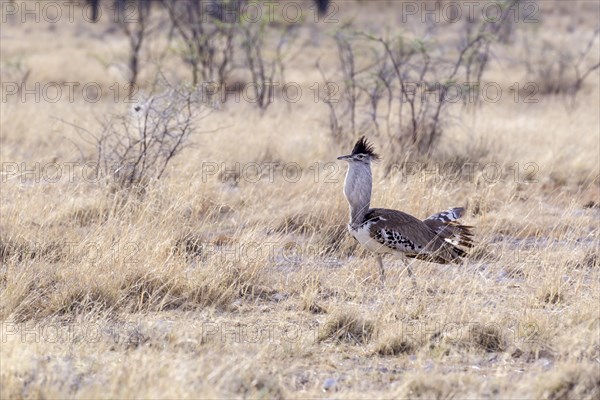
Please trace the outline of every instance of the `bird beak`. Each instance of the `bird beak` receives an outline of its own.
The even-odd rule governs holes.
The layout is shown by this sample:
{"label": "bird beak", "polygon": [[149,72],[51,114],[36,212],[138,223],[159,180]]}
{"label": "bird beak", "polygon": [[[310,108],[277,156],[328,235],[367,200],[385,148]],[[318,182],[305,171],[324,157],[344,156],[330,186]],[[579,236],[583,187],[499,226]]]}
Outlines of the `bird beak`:
{"label": "bird beak", "polygon": [[351,155],[346,155],[338,157],[337,156],[337,160],[341,160],[346,161],[350,159],[351,157]]}

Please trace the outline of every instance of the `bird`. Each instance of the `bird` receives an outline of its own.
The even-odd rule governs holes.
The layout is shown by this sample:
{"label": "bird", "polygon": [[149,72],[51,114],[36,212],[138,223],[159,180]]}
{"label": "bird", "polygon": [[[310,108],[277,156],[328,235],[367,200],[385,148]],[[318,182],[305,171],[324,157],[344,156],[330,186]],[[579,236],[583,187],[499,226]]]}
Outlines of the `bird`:
{"label": "bird", "polygon": [[[385,286],[385,272],[382,259],[383,254],[392,254],[443,264],[460,262],[467,254],[466,249],[473,247],[472,226],[463,225],[456,221],[465,214],[465,207],[456,207],[434,214],[423,220],[398,210],[379,208],[370,208],[372,185],[371,163],[380,159],[373,146],[363,136],[355,144],[351,154],[336,158],[349,163],[343,190],[350,209],[349,232],[363,247],[375,254],[380,272],[381,284]],[[416,287],[414,275],[409,264],[407,270]]]}

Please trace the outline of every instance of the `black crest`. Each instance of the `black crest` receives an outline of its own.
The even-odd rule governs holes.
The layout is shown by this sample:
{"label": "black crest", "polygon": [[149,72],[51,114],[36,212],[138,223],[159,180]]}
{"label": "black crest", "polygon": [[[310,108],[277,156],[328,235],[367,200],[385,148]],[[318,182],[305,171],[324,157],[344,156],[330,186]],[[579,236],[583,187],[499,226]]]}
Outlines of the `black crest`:
{"label": "black crest", "polygon": [[370,155],[373,160],[377,160],[380,158],[378,154],[375,153],[373,145],[368,142],[363,135],[356,143],[353,149],[351,154],[353,155],[360,154],[366,154]]}

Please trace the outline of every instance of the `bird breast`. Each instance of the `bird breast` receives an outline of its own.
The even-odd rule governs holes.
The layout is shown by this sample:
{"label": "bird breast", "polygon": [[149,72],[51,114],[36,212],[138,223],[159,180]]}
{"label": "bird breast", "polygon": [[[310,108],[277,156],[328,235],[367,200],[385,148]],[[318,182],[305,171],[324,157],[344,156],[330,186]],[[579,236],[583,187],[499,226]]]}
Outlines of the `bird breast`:
{"label": "bird breast", "polygon": [[376,240],[371,236],[370,229],[372,223],[367,222],[357,227],[352,227],[352,225],[348,225],[349,231],[354,238],[363,246],[368,250],[375,253],[393,253],[394,251]]}

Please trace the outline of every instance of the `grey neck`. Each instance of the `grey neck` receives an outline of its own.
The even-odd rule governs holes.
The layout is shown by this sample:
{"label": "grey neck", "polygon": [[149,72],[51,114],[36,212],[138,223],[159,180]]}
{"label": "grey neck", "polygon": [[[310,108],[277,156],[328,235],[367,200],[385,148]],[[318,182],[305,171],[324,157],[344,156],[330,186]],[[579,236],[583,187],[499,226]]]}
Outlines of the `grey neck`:
{"label": "grey neck", "polygon": [[345,179],[344,192],[346,198],[349,204],[350,210],[350,225],[355,227],[361,224],[370,208],[370,203],[372,187],[372,175],[369,163],[357,163],[351,162]]}

